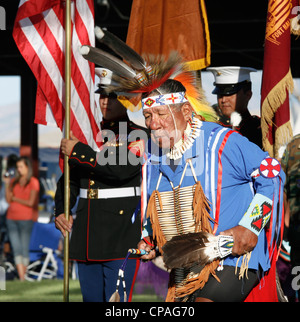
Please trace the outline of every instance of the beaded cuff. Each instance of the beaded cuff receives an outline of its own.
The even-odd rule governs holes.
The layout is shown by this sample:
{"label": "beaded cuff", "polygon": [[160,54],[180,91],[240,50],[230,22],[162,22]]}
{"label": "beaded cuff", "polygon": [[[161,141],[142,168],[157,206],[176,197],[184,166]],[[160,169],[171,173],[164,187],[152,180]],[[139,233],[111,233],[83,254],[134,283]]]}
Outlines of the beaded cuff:
{"label": "beaded cuff", "polygon": [[253,199],[248,209],[239,223],[242,226],[250,230],[258,236],[260,232],[264,229],[270,218],[272,210],[272,200],[265,196],[260,194],[256,194]]}

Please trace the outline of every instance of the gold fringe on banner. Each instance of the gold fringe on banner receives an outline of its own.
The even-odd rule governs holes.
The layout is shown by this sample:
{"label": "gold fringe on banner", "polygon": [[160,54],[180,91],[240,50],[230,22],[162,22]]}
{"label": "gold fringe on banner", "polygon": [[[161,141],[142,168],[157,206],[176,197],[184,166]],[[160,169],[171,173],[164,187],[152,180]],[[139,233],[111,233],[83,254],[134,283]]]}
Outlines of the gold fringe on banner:
{"label": "gold fringe on banner", "polygon": [[292,130],[291,126],[290,121],[284,124],[277,128],[275,138],[275,146],[271,145],[267,137],[269,130],[269,125],[274,127],[273,118],[279,107],[284,103],[287,97],[287,91],[292,92],[294,87],[292,75],[290,69],[287,74],[280,82],[275,85],[263,101],[261,109],[262,113],[261,118],[261,125],[263,142],[263,146],[264,150],[268,152],[271,157],[278,157],[278,151],[279,147],[287,143],[291,139],[292,135]]}
{"label": "gold fringe on banner", "polygon": [[288,122],[277,128],[275,135],[275,142],[274,149],[275,153],[274,157],[278,159],[279,157],[278,153],[280,148],[290,142],[293,136],[293,133],[290,121],[288,121]]}
{"label": "gold fringe on banner", "polygon": [[284,124],[277,128],[275,135],[275,144],[271,145],[268,139],[263,140],[263,146],[264,150],[268,152],[270,156],[276,158],[276,159],[280,158],[278,153],[280,148],[288,143],[289,143],[293,136],[293,133],[290,121],[288,121],[288,122]]}

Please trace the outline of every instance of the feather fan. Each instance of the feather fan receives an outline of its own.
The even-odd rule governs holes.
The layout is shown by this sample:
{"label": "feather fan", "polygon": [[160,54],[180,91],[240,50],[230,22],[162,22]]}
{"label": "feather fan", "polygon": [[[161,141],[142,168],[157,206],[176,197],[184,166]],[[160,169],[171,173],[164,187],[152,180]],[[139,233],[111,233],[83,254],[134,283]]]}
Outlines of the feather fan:
{"label": "feather fan", "polygon": [[197,233],[191,233],[175,236],[163,246],[163,259],[166,267],[170,269],[177,268],[187,268],[192,266],[193,264],[198,263],[201,265],[205,265],[218,258],[223,258],[231,253],[233,245],[233,238],[230,236],[225,236],[221,235],[215,236],[212,234],[205,232],[199,232]]}
{"label": "feather fan", "polygon": [[118,55],[128,62],[135,70],[140,71],[144,70],[146,68],[146,64],[144,59],[135,51],[124,42],[116,36],[108,31],[106,30],[102,30],[100,27],[96,26],[95,29],[95,35],[98,40],[106,45],[110,48]]}
{"label": "feather fan", "polygon": [[109,88],[109,90],[117,92],[142,93],[150,92],[159,87],[169,78],[173,78],[173,75],[177,74],[183,67],[182,60],[177,52],[172,52],[166,60],[164,56],[155,56],[151,55],[145,59],[148,67],[142,71],[139,72],[134,79],[125,79],[120,77],[116,75],[113,76],[113,80],[120,85]]}
{"label": "feather fan", "polygon": [[114,56],[100,49],[96,48],[86,45],[85,45],[80,48],[80,52],[83,57],[89,61],[94,63],[100,66],[102,66],[110,70],[120,76],[125,78],[132,79],[136,76],[136,72],[129,66],[121,60]]}
{"label": "feather fan", "polygon": [[98,40],[108,46],[118,55],[130,65],[128,65],[120,59],[100,49],[89,46],[82,46],[80,52],[84,58],[100,66],[110,69],[113,73],[112,79],[114,84],[106,87],[107,92],[114,92],[124,96],[124,102],[125,106],[132,106],[131,100],[135,97],[140,97],[141,93],[149,93],[160,87],[167,79],[172,79],[180,81],[186,89],[186,95],[197,115],[202,116],[204,120],[216,122],[216,114],[213,108],[206,102],[204,93],[201,89],[201,83],[197,84],[197,79],[194,73],[188,69],[178,52],[172,51],[167,59],[162,55],[149,55],[142,57],[115,35],[99,27],[95,27],[95,34]]}

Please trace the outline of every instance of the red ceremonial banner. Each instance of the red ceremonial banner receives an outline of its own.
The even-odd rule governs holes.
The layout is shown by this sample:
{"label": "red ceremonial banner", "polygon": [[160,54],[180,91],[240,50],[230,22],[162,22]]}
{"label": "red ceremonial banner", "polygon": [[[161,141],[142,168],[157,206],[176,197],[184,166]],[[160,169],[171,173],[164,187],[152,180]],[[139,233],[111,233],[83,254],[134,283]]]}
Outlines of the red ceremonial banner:
{"label": "red ceremonial banner", "polygon": [[261,122],[263,142],[263,148],[273,157],[278,157],[278,152],[279,148],[289,142],[292,136],[292,130],[290,122],[289,99],[289,93],[293,88],[293,81],[290,69],[290,23],[292,4],[292,0],[269,0],[265,39],[264,58],[262,83],[261,92]]}

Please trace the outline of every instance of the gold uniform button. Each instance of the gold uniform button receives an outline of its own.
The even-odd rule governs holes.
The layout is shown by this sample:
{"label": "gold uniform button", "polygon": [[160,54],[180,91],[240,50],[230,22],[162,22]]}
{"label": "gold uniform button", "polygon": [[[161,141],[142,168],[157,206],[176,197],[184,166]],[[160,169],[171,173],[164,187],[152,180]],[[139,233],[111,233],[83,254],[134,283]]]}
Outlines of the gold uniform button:
{"label": "gold uniform button", "polygon": [[84,157],[85,159],[85,155],[81,155],[82,160]]}
{"label": "gold uniform button", "polygon": [[94,160],[94,158],[90,158],[90,162],[93,162]]}
{"label": "gold uniform button", "polygon": [[72,155],[76,155],[78,153],[74,152],[73,151]]}
{"label": "gold uniform button", "polygon": [[96,183],[92,180],[90,180],[90,184],[91,186],[95,184]]}
{"label": "gold uniform button", "polygon": [[123,215],[124,211],[122,210],[120,210],[119,213],[121,215]]}

